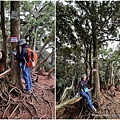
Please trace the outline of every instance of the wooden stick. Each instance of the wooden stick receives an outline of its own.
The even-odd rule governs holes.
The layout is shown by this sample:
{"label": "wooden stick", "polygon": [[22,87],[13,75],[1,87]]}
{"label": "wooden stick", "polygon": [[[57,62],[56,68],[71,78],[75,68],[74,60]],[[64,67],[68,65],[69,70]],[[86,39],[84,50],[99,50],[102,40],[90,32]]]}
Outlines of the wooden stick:
{"label": "wooden stick", "polygon": [[[79,101],[82,97],[75,97],[71,99],[58,105],[56,105],[56,110],[60,110],[59,109],[66,106],[70,104],[73,104]],[[93,88],[90,89],[90,90],[91,91]]]}
{"label": "wooden stick", "polygon": [[4,72],[0,74],[0,78],[2,78],[8,74],[6,73],[8,73],[12,70],[10,69],[9,69]]}

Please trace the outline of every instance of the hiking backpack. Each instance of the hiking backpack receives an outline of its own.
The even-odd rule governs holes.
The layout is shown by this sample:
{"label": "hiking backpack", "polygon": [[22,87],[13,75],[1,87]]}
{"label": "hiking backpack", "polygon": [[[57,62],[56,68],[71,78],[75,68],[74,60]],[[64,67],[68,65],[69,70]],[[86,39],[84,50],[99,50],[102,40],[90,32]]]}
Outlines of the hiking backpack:
{"label": "hiking backpack", "polygon": [[38,58],[37,53],[29,48],[27,48],[28,53],[28,57],[27,66],[31,68],[35,67],[36,63],[37,65]]}

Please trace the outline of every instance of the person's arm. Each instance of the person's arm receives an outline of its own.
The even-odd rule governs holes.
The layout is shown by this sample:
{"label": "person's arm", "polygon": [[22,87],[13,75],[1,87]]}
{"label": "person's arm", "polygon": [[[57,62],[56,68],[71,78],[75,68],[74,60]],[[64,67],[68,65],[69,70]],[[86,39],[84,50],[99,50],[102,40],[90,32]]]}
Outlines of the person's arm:
{"label": "person's arm", "polygon": [[82,79],[79,83],[79,90],[83,91],[83,86]]}

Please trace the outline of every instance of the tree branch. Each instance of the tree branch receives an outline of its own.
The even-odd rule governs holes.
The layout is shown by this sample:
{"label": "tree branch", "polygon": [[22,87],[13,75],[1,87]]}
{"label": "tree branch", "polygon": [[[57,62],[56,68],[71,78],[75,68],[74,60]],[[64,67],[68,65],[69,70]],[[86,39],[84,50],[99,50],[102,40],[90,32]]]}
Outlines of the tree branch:
{"label": "tree branch", "polygon": [[10,69],[9,69],[4,72],[0,74],[0,78],[4,78],[2,77],[6,76],[6,74],[7,74],[12,70]]}
{"label": "tree branch", "polygon": [[48,56],[46,59],[41,62],[38,62],[35,68],[35,70],[37,70],[39,66],[47,61],[48,59],[55,51],[52,51]]}
{"label": "tree branch", "polygon": [[48,3],[47,3],[41,7],[40,3],[39,6],[38,12],[41,12],[43,8],[45,8],[48,4],[52,3],[50,2]]}
{"label": "tree branch", "polygon": [[39,51],[38,53],[38,57],[39,57],[42,51],[49,42],[53,39],[55,39],[53,38],[55,37],[53,33],[46,41],[46,42]]}
{"label": "tree branch", "polygon": [[39,16],[39,12],[41,12],[47,5],[51,3],[52,2],[46,3],[47,4],[43,5],[43,0],[39,5],[39,7],[37,11],[33,10],[31,12],[35,18],[38,18]]}
{"label": "tree branch", "polygon": [[73,75],[72,83],[70,87],[66,87],[66,88],[63,93],[60,99],[61,102],[65,99],[67,91],[70,90],[72,90],[74,82],[76,76],[76,72],[74,76]]}
{"label": "tree branch", "polygon": [[80,3],[82,2],[77,1],[76,2],[79,6],[80,7],[89,15],[89,13],[85,7]]}
{"label": "tree branch", "polygon": [[114,40],[116,39],[106,39],[108,40],[104,40],[97,43],[100,44],[104,42],[111,41],[120,41],[120,39]]}

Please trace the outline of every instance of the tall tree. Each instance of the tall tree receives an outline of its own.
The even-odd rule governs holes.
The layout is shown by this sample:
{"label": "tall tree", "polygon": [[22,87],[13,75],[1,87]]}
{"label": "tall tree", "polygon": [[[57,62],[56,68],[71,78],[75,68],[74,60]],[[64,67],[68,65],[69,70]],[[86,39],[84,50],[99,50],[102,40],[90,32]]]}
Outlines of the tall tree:
{"label": "tall tree", "polygon": [[91,6],[92,7],[91,14],[93,14],[93,16],[91,18],[92,28],[92,32],[93,46],[93,60],[94,58],[93,63],[93,69],[95,70],[93,74],[94,76],[94,97],[100,102],[101,102],[100,89],[100,83],[98,69],[98,51],[99,49],[97,45],[98,45],[97,41],[98,43],[97,38],[97,32],[96,34],[97,30],[96,32],[97,28],[97,24],[96,26],[97,21],[96,14],[97,16],[96,9],[96,4],[93,3]]}
{"label": "tall tree", "polygon": [[[11,8],[10,12],[11,16],[10,24],[11,22],[10,29],[11,33],[11,37],[17,37],[18,41],[20,37],[20,1],[11,1],[10,6],[11,4],[10,8]],[[20,88],[21,89],[23,89],[22,83],[20,79],[20,71],[19,62],[14,56],[10,57],[12,58],[11,61],[11,68],[12,72],[11,73],[12,81],[13,85],[14,85]],[[12,50],[12,51],[16,51],[18,54],[19,52],[18,42],[11,42]]]}
{"label": "tall tree", "polygon": [[1,26],[2,34],[3,42],[2,49],[4,53],[4,55],[5,59],[4,57],[5,63],[5,67],[6,69],[7,55],[7,39],[8,35],[6,34],[5,23],[5,16],[4,12],[6,11],[4,11],[5,5],[5,1],[1,1]]}

